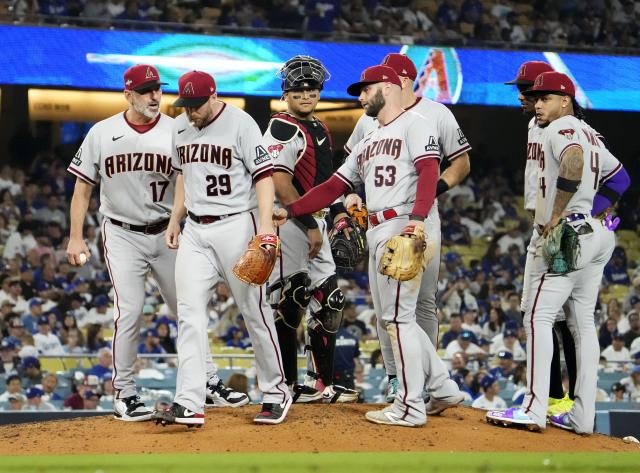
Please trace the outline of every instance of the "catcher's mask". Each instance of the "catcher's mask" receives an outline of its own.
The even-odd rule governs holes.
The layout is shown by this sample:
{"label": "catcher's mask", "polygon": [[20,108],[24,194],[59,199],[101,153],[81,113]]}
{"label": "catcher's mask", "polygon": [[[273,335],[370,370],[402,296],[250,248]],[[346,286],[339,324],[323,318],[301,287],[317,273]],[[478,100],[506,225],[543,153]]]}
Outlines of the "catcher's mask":
{"label": "catcher's mask", "polygon": [[281,86],[284,93],[292,90],[317,89],[322,90],[325,81],[330,79],[330,74],[319,60],[309,56],[303,55],[297,55],[287,61],[278,72],[276,76],[283,80]]}

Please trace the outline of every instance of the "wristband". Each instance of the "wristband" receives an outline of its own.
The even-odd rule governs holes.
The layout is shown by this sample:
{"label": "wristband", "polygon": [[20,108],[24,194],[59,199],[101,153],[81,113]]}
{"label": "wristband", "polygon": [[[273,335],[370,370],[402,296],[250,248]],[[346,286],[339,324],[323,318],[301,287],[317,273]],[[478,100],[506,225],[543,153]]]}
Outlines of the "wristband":
{"label": "wristband", "polygon": [[449,184],[444,180],[445,179],[440,178],[437,183],[436,192],[436,197],[437,197],[447,192],[450,188]]}
{"label": "wristband", "polygon": [[421,215],[415,214],[410,214],[409,219],[411,221],[425,221],[423,220],[427,217]]}
{"label": "wristband", "polygon": [[582,180],[572,180],[564,178],[559,176],[557,179],[556,187],[560,190],[570,193],[576,193]]}
{"label": "wristband", "polygon": [[302,215],[304,216],[299,216],[295,217],[295,221],[296,220],[307,229],[309,230],[316,229],[318,228],[318,224],[315,218],[311,215]]}

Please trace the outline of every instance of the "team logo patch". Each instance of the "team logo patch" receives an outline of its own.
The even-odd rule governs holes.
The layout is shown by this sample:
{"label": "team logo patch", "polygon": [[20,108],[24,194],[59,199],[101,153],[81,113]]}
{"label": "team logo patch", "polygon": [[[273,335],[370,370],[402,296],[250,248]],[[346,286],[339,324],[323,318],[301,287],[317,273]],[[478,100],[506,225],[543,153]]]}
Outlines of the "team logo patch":
{"label": "team logo patch", "polygon": [[573,140],[574,134],[575,134],[575,130],[573,129],[564,129],[557,132],[561,135],[562,135],[570,141]]}
{"label": "team logo patch", "polygon": [[425,147],[425,151],[428,152],[433,152],[431,151],[439,152],[440,150],[439,144],[434,136],[430,136],[429,139],[428,143]]}
{"label": "team logo patch", "polygon": [[255,148],[256,156],[254,160],[254,164],[257,165],[261,164],[270,160],[272,158],[271,157],[264,148],[264,147],[260,145]]}
{"label": "team logo patch", "polygon": [[277,158],[282,150],[283,150],[284,146],[283,144],[276,144],[268,147],[268,152],[271,156],[273,159]]}
{"label": "team logo patch", "polygon": [[184,87],[182,91],[182,95],[185,96],[192,96],[195,94],[194,89],[192,82],[188,82]]}
{"label": "team logo patch", "polygon": [[148,67],[146,71],[146,79],[155,78],[155,75],[152,69]]}
{"label": "team logo patch", "polygon": [[461,129],[462,128],[458,128],[457,131],[459,139],[457,140],[460,146],[461,145],[467,144],[468,141]]}
{"label": "team logo patch", "polygon": [[81,157],[82,153],[82,148],[79,148],[72,160],[72,164],[76,166],[80,166],[82,163]]}

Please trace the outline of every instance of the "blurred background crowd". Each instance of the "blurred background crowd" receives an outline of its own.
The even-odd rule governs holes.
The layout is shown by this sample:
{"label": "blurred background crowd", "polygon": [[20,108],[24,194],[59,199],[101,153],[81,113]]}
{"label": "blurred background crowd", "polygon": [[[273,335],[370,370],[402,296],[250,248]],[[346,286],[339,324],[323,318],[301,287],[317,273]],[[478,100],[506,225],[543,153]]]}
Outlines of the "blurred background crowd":
{"label": "blurred background crowd", "polygon": [[276,35],[294,37],[320,37],[332,40],[353,40],[404,44],[485,45],[501,47],[534,45],[539,48],[543,45],[557,49],[590,47],[635,49],[639,47],[638,38],[640,2],[629,0],[538,0],[532,1],[502,0],[244,0],[4,0],[0,4],[0,17],[14,22],[49,23],[77,26],[109,26],[121,29],[150,29],[214,34],[238,31],[244,34]]}

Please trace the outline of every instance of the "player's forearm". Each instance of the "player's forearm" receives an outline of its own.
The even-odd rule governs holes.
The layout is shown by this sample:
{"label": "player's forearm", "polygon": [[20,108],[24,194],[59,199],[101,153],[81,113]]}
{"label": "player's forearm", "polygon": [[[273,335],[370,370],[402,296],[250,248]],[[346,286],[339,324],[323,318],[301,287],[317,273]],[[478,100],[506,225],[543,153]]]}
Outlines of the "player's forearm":
{"label": "player's forearm", "polygon": [[184,177],[180,172],[176,178],[174,193],[174,201],[171,216],[171,220],[175,222],[181,222],[186,215],[187,211],[185,204]]}
{"label": "player's forearm", "polygon": [[77,178],[70,206],[70,239],[83,239],[83,227],[90,200],[93,187],[89,184],[81,179]]}
{"label": "player's forearm", "polygon": [[561,162],[557,184],[557,192],[555,198],[553,207],[552,218],[561,216],[569,202],[575,193],[581,181],[584,163],[583,150],[577,146],[573,146],[566,151],[561,157]]}
{"label": "player's forearm", "polygon": [[272,226],[272,219],[274,199],[275,197],[274,183],[272,177],[266,177],[259,180],[255,183],[257,201],[259,213],[260,227],[268,227]]}
{"label": "player's forearm", "polygon": [[300,198],[300,196],[293,184],[291,175],[283,172],[275,172],[273,175],[273,183],[275,187],[275,194],[279,202],[284,205],[288,205]]}
{"label": "player's forearm", "polygon": [[326,181],[310,190],[302,197],[287,207],[289,217],[296,217],[309,214],[324,208],[331,204],[334,200],[345,192],[350,187],[335,175],[335,174]]}
{"label": "player's forearm", "polygon": [[438,196],[459,184],[461,182],[467,177],[470,171],[470,159],[468,153],[465,152],[461,155],[451,162],[451,164],[442,174],[438,182],[437,193]]}

